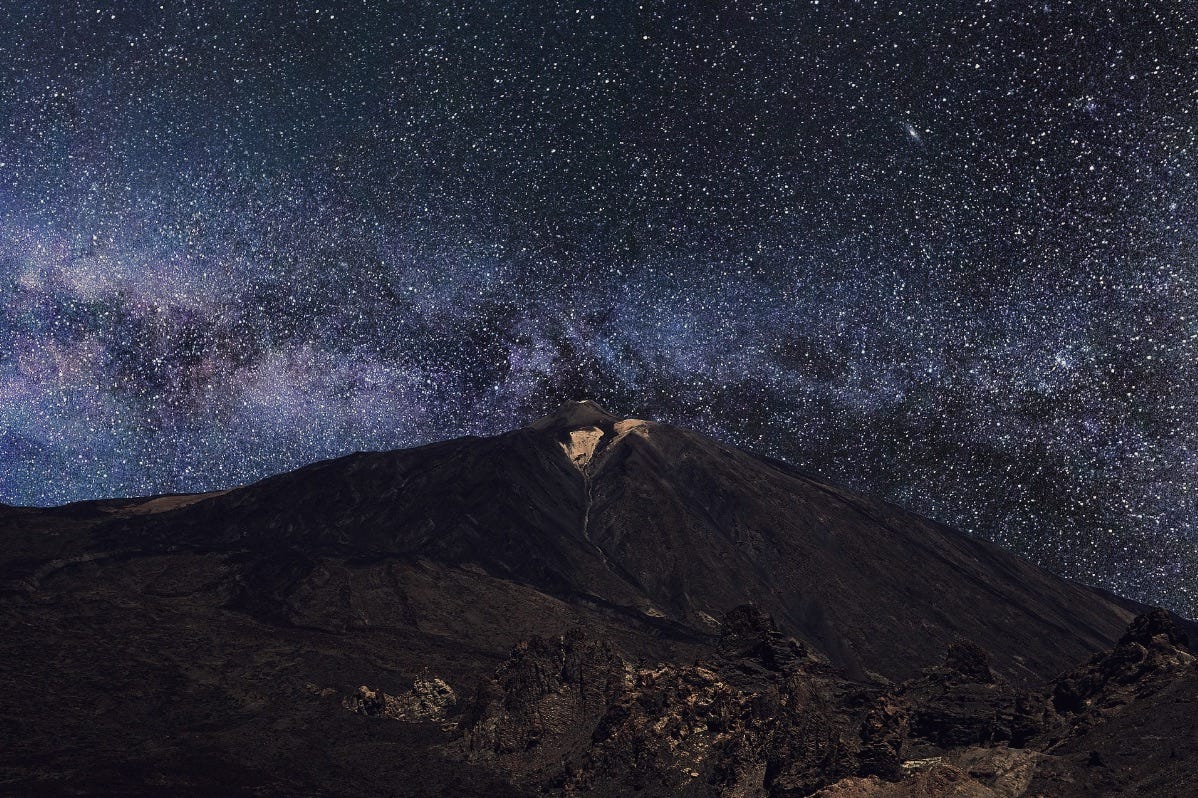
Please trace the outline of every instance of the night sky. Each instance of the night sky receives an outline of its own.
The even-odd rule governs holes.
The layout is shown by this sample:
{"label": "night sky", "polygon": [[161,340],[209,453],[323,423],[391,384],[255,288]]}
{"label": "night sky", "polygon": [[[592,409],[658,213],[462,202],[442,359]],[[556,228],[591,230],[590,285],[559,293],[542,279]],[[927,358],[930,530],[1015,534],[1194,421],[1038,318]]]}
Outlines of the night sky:
{"label": "night sky", "polygon": [[227,487],[350,450],[392,448],[516,427],[568,398],[593,397],[616,413],[674,422],[774,456],[1001,543],[1060,573],[1198,616],[1198,7],[1192,2],[650,2],[186,2],[5,0],[0,6],[0,502],[29,504]]}

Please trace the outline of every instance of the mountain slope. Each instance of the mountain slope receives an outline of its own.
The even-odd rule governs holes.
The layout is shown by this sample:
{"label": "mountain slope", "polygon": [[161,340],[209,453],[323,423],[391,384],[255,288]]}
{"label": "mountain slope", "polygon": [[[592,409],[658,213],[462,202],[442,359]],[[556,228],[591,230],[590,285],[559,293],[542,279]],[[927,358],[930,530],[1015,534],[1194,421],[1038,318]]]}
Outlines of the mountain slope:
{"label": "mountain slope", "polygon": [[[573,403],[531,425],[493,438],[465,438],[405,451],[350,455],[222,493],[88,502],[51,509],[0,507],[0,737],[0,793],[31,795],[517,795],[574,790],[599,794],[797,796],[828,788],[842,795],[928,794],[928,779],[965,779],[1010,758],[1054,795],[1088,783],[1149,784],[1151,773],[1135,771],[1136,751],[1119,758],[1134,776],[1075,770],[1085,745],[1117,759],[1119,728],[1175,734],[1184,714],[1156,704],[1193,682],[1193,666],[1172,632],[1121,638],[1138,605],[1061,580],[997,548],[871,499],[837,489],[781,464],[668,425],[613,417],[591,403]],[[1121,695],[1110,717],[1087,710],[1089,696]],[[1148,673],[1123,667],[1144,649],[1165,664]],[[953,760],[926,772],[904,761]],[[1190,762],[1180,753],[1163,764],[1181,773]],[[1092,653],[1114,648],[1114,654],[1076,670]],[[1061,690],[1082,701],[1056,707]],[[1091,674],[1121,673],[1109,687]],[[1065,687],[1043,686],[1066,670]]]}
{"label": "mountain slope", "polygon": [[[930,664],[928,653],[961,636],[989,648],[1000,671],[1017,681],[1043,681],[1089,653],[1112,644],[1134,613],[1117,600],[1057,578],[998,548],[887,505],[816,481],[786,466],[667,425],[614,418],[593,404],[576,403],[523,429],[489,439],[466,438],[400,452],[360,454],[318,464],[171,511],[123,519],[104,528],[101,538],[109,548],[189,545],[202,550],[245,549],[270,555],[275,567],[293,551],[374,557],[420,557],[447,564],[474,563],[493,576],[511,579],[558,598],[603,604],[646,623],[699,637],[716,633],[714,621],[732,606],[753,602],[774,616],[784,632],[798,636],[851,673],[903,678]],[[303,578],[289,572],[269,579]]]}

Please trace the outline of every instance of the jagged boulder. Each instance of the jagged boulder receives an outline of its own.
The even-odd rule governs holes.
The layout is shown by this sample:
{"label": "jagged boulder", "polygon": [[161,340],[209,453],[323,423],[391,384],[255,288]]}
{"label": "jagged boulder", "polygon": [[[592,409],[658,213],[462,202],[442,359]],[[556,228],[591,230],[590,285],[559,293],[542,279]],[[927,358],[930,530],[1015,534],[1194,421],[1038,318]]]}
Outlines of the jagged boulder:
{"label": "jagged boulder", "polygon": [[942,749],[1001,743],[1021,747],[1044,725],[1042,701],[1032,692],[1014,687],[996,674],[985,651],[972,643],[959,642],[949,645],[943,665],[925,669],[921,676],[903,684],[899,692],[910,704],[910,735]]}
{"label": "jagged boulder", "polygon": [[904,743],[910,729],[910,704],[905,698],[891,694],[883,694],[871,706],[860,728],[861,747],[858,772],[863,776],[877,776],[887,780],[897,780],[902,773]]}
{"label": "jagged boulder", "polygon": [[589,744],[591,733],[630,677],[632,668],[610,642],[595,640],[579,629],[558,638],[535,637],[519,644],[493,677],[480,685],[463,718],[463,744],[472,755],[493,758],[513,774],[537,773],[560,765],[560,761]]}
{"label": "jagged boulder", "polygon": [[456,693],[446,682],[426,671],[416,677],[410,690],[398,695],[389,695],[380,690],[374,690],[364,685],[341,702],[346,709],[361,715],[384,717],[407,721],[444,721],[457,701]]}
{"label": "jagged boulder", "polygon": [[1060,676],[1052,685],[1052,703],[1057,712],[1063,714],[1077,714],[1126,704],[1138,696],[1151,692],[1159,677],[1170,677],[1194,664],[1196,658],[1182,647],[1188,642],[1186,636],[1177,629],[1170,615],[1164,609],[1156,608],[1134,619],[1114,650],[1094,655],[1087,663]]}
{"label": "jagged boulder", "polygon": [[796,673],[788,676],[781,687],[779,711],[773,713],[769,736],[765,742],[766,767],[764,785],[774,798],[788,798],[808,795],[815,789],[836,779],[859,771],[863,736],[855,710],[846,710],[842,697],[837,694],[838,683],[815,674]]}
{"label": "jagged boulder", "polygon": [[721,625],[721,634],[717,647],[718,653],[725,658],[762,667],[771,671],[788,672],[797,669],[807,654],[806,647],[791,638],[785,637],[777,628],[772,618],[755,605],[742,605],[726,613]]}
{"label": "jagged boulder", "polygon": [[949,645],[945,659],[945,667],[978,684],[993,684],[998,680],[992,668],[989,655],[984,649],[976,644],[966,641],[955,641]]}
{"label": "jagged boulder", "polygon": [[1135,643],[1145,646],[1154,646],[1163,647],[1168,646],[1184,648],[1189,645],[1188,636],[1178,628],[1172,616],[1163,608],[1155,607],[1148,612],[1137,616],[1129,626],[1128,630],[1119,640],[1120,645]]}
{"label": "jagged boulder", "polygon": [[735,797],[766,796],[793,798],[806,795],[837,778],[857,772],[860,742],[850,713],[844,712],[815,677],[798,673],[748,683],[731,678],[737,670],[725,672],[698,664],[641,669],[595,730],[592,747],[569,779],[571,789],[605,792],[654,788],[659,792]]}
{"label": "jagged boulder", "polygon": [[[615,776],[626,779],[634,787],[653,783],[675,791],[701,777],[705,780],[718,770],[717,780],[729,787],[743,780],[746,770],[752,770],[761,757],[754,756],[759,728],[767,719],[760,696],[740,690],[723,680],[717,672],[699,665],[685,666],[666,665],[637,671],[634,678],[608,710],[592,734],[592,747],[572,781],[573,788],[586,788]],[[731,758],[726,757],[729,742],[740,745]]]}

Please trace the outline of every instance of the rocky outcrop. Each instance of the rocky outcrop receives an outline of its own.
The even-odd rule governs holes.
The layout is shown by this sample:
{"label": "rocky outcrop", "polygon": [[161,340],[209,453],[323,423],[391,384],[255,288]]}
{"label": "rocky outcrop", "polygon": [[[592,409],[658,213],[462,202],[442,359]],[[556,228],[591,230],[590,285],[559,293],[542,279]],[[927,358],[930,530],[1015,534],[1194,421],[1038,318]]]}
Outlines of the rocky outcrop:
{"label": "rocky outcrop", "polygon": [[960,768],[945,764],[938,764],[928,769],[921,771],[900,782],[888,782],[875,777],[845,779],[812,794],[811,798],[1000,798],[999,794],[974,779]]}
{"label": "rocky outcrop", "polygon": [[463,713],[457,745],[471,761],[489,761],[528,786],[551,784],[565,791],[612,792],[647,789],[653,794],[697,790],[702,794],[803,796],[836,778],[864,770],[897,776],[902,720],[881,709],[871,715],[865,702],[857,701],[852,708],[841,707],[841,695],[854,689],[832,668],[807,655],[801,643],[782,637],[768,617],[753,607],[737,607],[722,622],[723,632],[712,660],[687,664],[637,665],[611,644],[576,631],[556,639],[534,638],[518,645],[492,678],[484,681]]}
{"label": "rocky outcrop", "polygon": [[625,776],[634,788],[651,783],[670,790],[679,790],[691,780],[712,776],[719,769],[718,780],[734,786],[743,777],[745,768],[727,760],[725,746],[733,740],[742,741],[761,720],[756,696],[731,686],[715,672],[701,666],[667,666],[640,670],[607,710],[592,734],[592,745],[578,769],[569,776],[568,786],[573,789],[588,789],[613,777]]}
{"label": "rocky outcrop", "polygon": [[1114,649],[1094,656],[1085,664],[1062,675],[1052,684],[1052,704],[1058,713],[1074,715],[1092,712],[1102,713],[1147,695],[1165,681],[1194,666],[1195,657],[1182,647],[1188,642],[1165,610],[1158,608],[1137,617]]}
{"label": "rocky outcrop", "polygon": [[752,687],[734,683],[739,673],[698,664],[642,669],[612,705],[592,735],[592,745],[567,776],[566,785],[571,790],[614,792],[630,789],[672,794],[697,790],[699,794],[726,796],[803,796],[841,776],[860,771],[863,733],[857,726],[859,714],[836,704],[819,676],[797,673],[757,683]]}
{"label": "rocky outcrop", "polygon": [[1120,645],[1135,643],[1145,646],[1172,647],[1185,648],[1189,646],[1189,638],[1178,626],[1173,616],[1161,607],[1154,607],[1148,612],[1136,617],[1130,625],[1127,631],[1119,640]]}
{"label": "rocky outcrop", "polygon": [[762,667],[770,671],[790,672],[798,668],[801,662],[808,654],[806,647],[792,638],[785,637],[778,629],[772,618],[755,605],[743,605],[728,612],[721,625],[721,634],[716,651],[727,660]]}
{"label": "rocky outcrop", "polygon": [[875,777],[853,777],[840,780],[814,793],[810,798],[1024,798],[1033,772],[1042,756],[1036,752],[999,748],[974,748],[949,756],[910,761],[905,764],[903,779],[889,781]]}
{"label": "rocky outcrop", "polygon": [[352,712],[373,717],[383,717],[412,722],[445,720],[457,701],[457,696],[451,687],[441,679],[426,672],[416,678],[409,692],[394,696],[361,685],[354,694],[343,698],[343,706]]}
{"label": "rocky outcrop", "polygon": [[906,739],[910,732],[910,704],[905,698],[888,693],[879,697],[870,708],[860,729],[861,745],[859,773],[866,776],[876,776],[889,780],[896,780],[902,775],[903,755]]}
{"label": "rocky outcrop", "polygon": [[1021,747],[1045,725],[1044,700],[1034,691],[1016,688],[994,673],[985,650],[973,644],[958,641],[950,645],[942,666],[926,669],[920,677],[903,684],[899,692],[910,705],[910,734],[913,739],[943,749],[999,744]]}
{"label": "rocky outcrop", "polygon": [[497,762],[502,768],[522,778],[557,768],[566,757],[586,746],[592,731],[633,677],[632,669],[610,642],[591,639],[586,633],[576,630],[556,639],[535,637],[518,645],[493,678],[480,685],[464,716],[462,743],[471,756]]}
{"label": "rocky outcrop", "polygon": [[[961,640],[950,645],[939,664],[900,684],[857,682],[779,632],[767,614],[748,604],[727,612],[709,655],[692,662],[640,663],[609,641],[575,630],[559,637],[534,637],[517,645],[504,663],[453,713],[453,691],[442,681],[424,673],[401,697],[362,688],[343,703],[355,713],[409,720],[442,720],[443,748],[470,763],[501,772],[517,788],[554,794],[719,796],[725,798],[1016,798],[1105,794],[1121,783],[1144,795],[1143,778],[1110,776],[1108,764],[1126,744],[1117,721],[1128,718],[1134,730],[1151,721],[1157,691],[1190,692],[1198,683],[1198,668],[1167,613],[1153,611],[1135,619],[1117,646],[1037,692],[1013,686],[997,673],[983,648]],[[1165,772],[1183,773],[1176,747],[1162,765]]]}

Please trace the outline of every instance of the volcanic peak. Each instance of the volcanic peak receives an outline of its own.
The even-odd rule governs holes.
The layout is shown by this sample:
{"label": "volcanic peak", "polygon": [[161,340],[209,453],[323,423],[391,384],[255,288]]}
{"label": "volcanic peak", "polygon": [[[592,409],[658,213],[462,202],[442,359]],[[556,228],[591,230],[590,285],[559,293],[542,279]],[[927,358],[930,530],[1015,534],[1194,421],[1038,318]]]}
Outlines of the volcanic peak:
{"label": "volcanic peak", "polygon": [[552,413],[532,422],[529,427],[536,430],[559,429],[571,429],[585,427],[609,427],[622,420],[607,411],[593,400],[566,401]]}
{"label": "volcanic peak", "polygon": [[622,419],[608,412],[592,399],[565,402],[553,413],[536,420],[529,425],[529,429],[541,432],[550,431],[557,433],[559,445],[573,464],[581,470],[586,470],[601,449],[607,449],[632,433],[647,437],[649,424],[644,420],[632,418]]}

